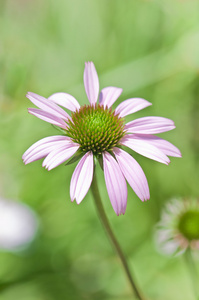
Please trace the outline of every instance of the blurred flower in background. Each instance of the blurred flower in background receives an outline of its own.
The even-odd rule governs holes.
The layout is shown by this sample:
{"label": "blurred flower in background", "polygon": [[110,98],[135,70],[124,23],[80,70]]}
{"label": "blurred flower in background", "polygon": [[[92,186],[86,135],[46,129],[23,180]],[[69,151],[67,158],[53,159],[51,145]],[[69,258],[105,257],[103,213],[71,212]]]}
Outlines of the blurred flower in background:
{"label": "blurred flower in background", "polygon": [[[177,129],[170,132],[161,133],[161,137],[180,147],[184,161],[171,158],[171,163],[168,167],[150,160],[136,153],[134,157],[142,167],[149,181],[152,201],[140,202],[128,184],[128,209],[125,215],[125,220],[116,217],[109,201],[104,201],[105,209],[110,212],[111,221],[130,260],[135,261],[135,271],[141,286],[144,286],[147,299],[176,300],[195,300],[189,279],[184,267],[184,254],[174,259],[158,254],[151,240],[151,232],[167,200],[177,195],[195,197],[198,193],[199,163],[199,43],[199,0],[149,0],[73,1],[65,0],[51,1],[45,0],[27,1],[0,0],[0,6],[0,67],[0,195],[6,199],[21,199],[34,208],[42,225],[42,232],[33,251],[25,257],[5,251],[0,252],[0,279],[5,282],[12,280],[16,281],[27,277],[27,273],[35,275],[31,280],[8,286],[0,296],[1,300],[42,300],[46,299],[55,300],[76,300],[83,299],[102,300],[119,299],[126,300],[130,298],[130,291],[123,280],[123,275],[98,223],[89,192],[80,206],[71,205],[69,198],[69,184],[75,165],[53,169],[50,173],[40,168],[40,160],[25,167],[21,160],[21,156],[26,149],[35,142],[47,136],[54,135],[48,123],[24,113],[27,107],[26,91],[32,90],[41,95],[49,95],[59,91],[66,91],[77,99],[81,106],[87,103],[86,95],[83,91],[82,70],[79,66],[89,59],[95,62],[100,76],[100,87],[105,87],[107,83],[123,88],[123,92],[113,108],[132,96],[153,100],[153,105],[147,108],[148,115],[156,115],[175,120]],[[108,197],[103,174],[99,168],[95,168],[102,188],[101,192],[104,200]],[[83,282],[88,283],[92,276],[90,291],[82,288]],[[136,118],[143,118],[146,111],[142,110],[135,113]],[[105,272],[101,268],[108,260],[108,267]],[[131,116],[126,116],[127,123],[131,121]],[[90,293],[95,283],[96,288],[94,293]],[[97,268],[90,269],[95,262]],[[107,277],[104,285],[104,272]]]}
{"label": "blurred flower in background", "polygon": [[186,198],[188,199],[174,199],[168,202],[162,213],[161,219],[156,228],[155,235],[155,240],[157,244],[157,248],[162,252],[169,255],[177,255],[185,252],[185,250],[189,248],[193,250],[199,250],[199,200],[192,199]]}
{"label": "blurred flower in background", "polygon": [[21,203],[5,199],[0,198],[0,249],[7,251],[18,251],[23,250],[28,247],[35,238],[38,231],[39,224],[38,219],[35,213],[28,206]]}

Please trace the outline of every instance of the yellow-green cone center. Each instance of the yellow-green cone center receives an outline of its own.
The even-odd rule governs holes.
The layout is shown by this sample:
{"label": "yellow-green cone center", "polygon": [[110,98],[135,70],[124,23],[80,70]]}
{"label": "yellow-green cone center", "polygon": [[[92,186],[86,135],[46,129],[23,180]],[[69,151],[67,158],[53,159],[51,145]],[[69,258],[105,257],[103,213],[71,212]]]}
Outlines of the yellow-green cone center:
{"label": "yellow-green cone center", "polygon": [[199,211],[188,211],[182,215],[179,221],[178,228],[182,235],[191,241],[192,240],[198,240],[199,238]]}
{"label": "yellow-green cone center", "polygon": [[82,151],[86,152],[91,150],[95,156],[101,155],[103,151],[111,151],[113,147],[117,146],[121,138],[125,135],[124,128],[124,120],[116,115],[115,116],[115,112],[98,104],[94,105],[95,106],[86,105],[82,107],[77,111],[73,112],[71,116],[71,121],[68,122],[68,128],[66,131],[66,135],[70,137],[74,142],[79,144]]}

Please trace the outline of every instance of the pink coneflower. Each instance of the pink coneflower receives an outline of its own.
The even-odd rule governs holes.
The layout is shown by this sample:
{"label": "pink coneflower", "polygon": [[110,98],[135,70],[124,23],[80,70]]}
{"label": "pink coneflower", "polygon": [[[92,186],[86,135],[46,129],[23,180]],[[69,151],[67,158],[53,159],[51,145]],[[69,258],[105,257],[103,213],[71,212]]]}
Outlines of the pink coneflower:
{"label": "pink coneflower", "polygon": [[184,199],[177,199],[175,198],[168,202],[162,212],[161,218],[159,222],[156,226],[155,235],[155,240],[158,250],[163,253],[169,255],[178,255],[183,253],[189,248],[192,250],[199,250],[199,200],[190,198]]}
{"label": "pink coneflower", "polygon": [[[74,161],[80,158],[80,160],[73,173],[70,185],[70,196],[72,201],[76,200],[78,204],[83,200],[91,185],[93,177],[94,167],[94,162],[97,158],[104,171],[106,185],[109,197],[114,210],[117,215],[124,214],[126,209],[127,201],[127,190],[126,179],[139,198],[143,201],[149,199],[149,190],[146,177],[141,167],[132,156],[122,149],[122,146],[126,146],[138,153],[149,158],[165,164],[171,162],[167,156],[181,157],[180,151],[173,145],[167,141],[156,136],[154,134],[165,132],[175,128],[173,120],[161,117],[147,117],[136,119],[126,124],[123,117],[136,112],[152,104],[142,98],[131,98],[124,101],[113,110],[112,106],[122,92],[122,88],[112,87],[107,87],[101,90],[99,97],[99,103],[97,103],[99,91],[99,79],[94,65],[91,61],[85,64],[84,77],[84,84],[86,93],[90,104],[88,105],[80,106],[77,100],[71,95],[64,93],[56,93],[52,95],[47,99],[34,93],[28,93],[27,98],[40,109],[29,108],[28,111],[39,118],[60,127],[63,131],[63,135],[47,137],[38,141],[29,148],[23,155],[23,160],[25,164],[32,162],[45,157],[42,166],[50,170],[56,167],[69,159],[74,155]],[[60,105],[71,111],[70,115],[58,105]]]}

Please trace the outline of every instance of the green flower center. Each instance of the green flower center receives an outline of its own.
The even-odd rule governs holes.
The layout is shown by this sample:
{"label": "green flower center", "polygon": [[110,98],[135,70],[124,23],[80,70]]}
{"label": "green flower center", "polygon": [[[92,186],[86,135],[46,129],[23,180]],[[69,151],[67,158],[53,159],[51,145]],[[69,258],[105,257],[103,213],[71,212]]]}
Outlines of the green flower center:
{"label": "green flower center", "polygon": [[178,228],[179,230],[182,234],[185,237],[189,240],[195,240],[199,239],[199,211],[188,211],[182,215],[179,221]]}
{"label": "green flower center", "polygon": [[79,144],[81,149],[83,152],[92,151],[94,155],[98,156],[102,154],[103,151],[111,151],[113,147],[117,146],[121,138],[125,135],[124,126],[124,120],[116,115],[115,116],[115,112],[98,104],[94,105],[88,105],[82,106],[79,110],[72,113],[70,122],[68,120],[68,128],[66,131],[66,135],[70,137],[74,142]]}

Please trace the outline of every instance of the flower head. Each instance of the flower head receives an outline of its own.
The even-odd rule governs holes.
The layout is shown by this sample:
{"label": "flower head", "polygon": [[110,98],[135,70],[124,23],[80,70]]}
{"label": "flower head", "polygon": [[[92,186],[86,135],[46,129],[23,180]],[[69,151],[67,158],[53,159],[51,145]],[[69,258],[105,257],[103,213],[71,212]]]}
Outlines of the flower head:
{"label": "flower head", "polygon": [[[92,181],[94,168],[94,158],[99,160],[104,171],[105,180],[107,189],[112,206],[117,215],[124,214],[126,209],[127,199],[127,190],[126,179],[137,195],[143,201],[149,199],[149,190],[146,177],[142,169],[132,156],[122,149],[122,146],[126,146],[138,153],[154,160],[167,164],[170,162],[168,156],[173,156],[180,157],[181,155],[179,150],[169,142],[158,137],[152,134],[164,132],[175,128],[173,121],[162,117],[147,117],[136,119],[126,124],[123,117],[136,112],[152,104],[142,98],[132,98],[124,101],[113,110],[112,106],[122,92],[122,88],[112,87],[103,88],[99,94],[99,79],[94,65],[91,61],[85,64],[84,77],[84,84],[86,93],[89,101],[89,105],[80,106],[77,100],[71,95],[64,93],[56,93],[52,95],[47,99],[34,93],[28,93],[27,98],[40,109],[30,107],[28,112],[41,119],[59,127],[64,131],[62,135],[53,136],[42,139],[31,146],[23,155],[23,160],[25,164],[44,158],[42,166],[50,170],[56,167],[69,159],[74,155],[74,160],[80,159],[72,176],[70,187],[70,195],[73,202],[75,199],[78,204],[83,200],[89,189]],[[70,116],[60,105],[71,112]],[[97,103],[98,95],[99,95],[99,103]]]}
{"label": "flower head", "polygon": [[174,254],[176,255],[182,253],[189,247],[192,249],[199,249],[199,201],[194,199],[174,199],[168,203],[162,213],[161,219],[156,227],[155,238],[157,245],[158,249],[162,252],[166,254]]}

